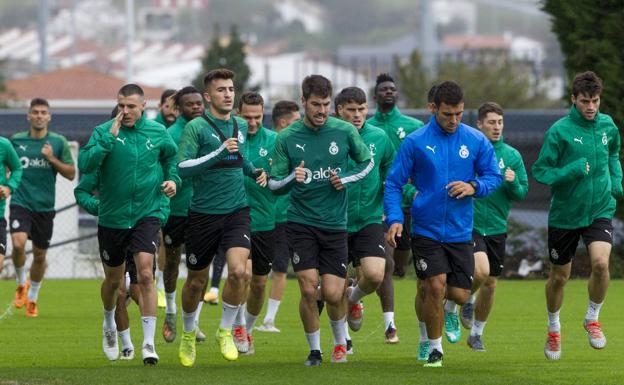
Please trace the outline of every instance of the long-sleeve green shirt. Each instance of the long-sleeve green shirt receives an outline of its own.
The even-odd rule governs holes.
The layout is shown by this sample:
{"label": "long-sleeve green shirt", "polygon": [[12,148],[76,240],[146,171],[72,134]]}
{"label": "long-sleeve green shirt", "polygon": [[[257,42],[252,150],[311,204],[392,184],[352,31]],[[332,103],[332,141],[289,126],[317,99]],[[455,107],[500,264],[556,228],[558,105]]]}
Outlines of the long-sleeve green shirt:
{"label": "long-sleeve green shirt", "polygon": [[[20,184],[22,177],[22,166],[17,154],[10,141],[6,138],[0,136],[0,163],[11,172],[9,179],[6,172],[0,172],[0,184],[8,187],[13,195]],[[0,199],[0,217],[4,217],[6,203],[6,199]]]}
{"label": "long-sleeve green shirt", "polygon": [[[177,194],[170,199],[171,216],[176,216],[187,217],[193,194],[192,178],[184,178],[178,186],[176,193]],[[182,134],[188,121],[184,116],[180,115],[176,120],[176,122],[167,129],[173,140],[178,145],[179,145]]]}
{"label": "long-sleeve green shirt", "polygon": [[[275,228],[275,205],[276,197],[267,186],[263,187],[256,183],[255,179],[249,178],[245,178],[245,188],[250,209],[251,227],[251,232],[262,231],[268,231]],[[270,155],[273,151],[277,135],[278,134],[261,126],[255,134],[248,133],[247,138],[247,152],[249,160],[256,166],[264,169],[268,172],[270,169]]]}

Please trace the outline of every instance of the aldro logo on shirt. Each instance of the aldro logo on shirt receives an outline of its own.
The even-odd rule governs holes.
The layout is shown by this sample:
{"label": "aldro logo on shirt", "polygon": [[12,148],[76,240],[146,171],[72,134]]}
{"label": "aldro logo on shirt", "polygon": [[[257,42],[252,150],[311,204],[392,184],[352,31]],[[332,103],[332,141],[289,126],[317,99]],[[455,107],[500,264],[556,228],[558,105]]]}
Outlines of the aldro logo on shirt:
{"label": "aldro logo on shirt", "polygon": [[25,156],[21,156],[20,159],[21,165],[23,169],[29,168],[50,169],[51,167],[50,163],[47,159],[43,158],[35,158],[31,159]]}
{"label": "aldro logo on shirt", "polygon": [[376,147],[374,143],[370,143],[369,146],[369,148],[371,156],[375,156],[376,154]]}
{"label": "aldro logo on shirt", "polygon": [[305,178],[303,182],[304,184],[308,184],[314,181],[316,182],[328,180],[331,176],[331,172],[333,171],[338,175],[341,171],[340,167],[333,169],[330,167],[324,168],[322,167],[317,170],[313,171],[307,168],[304,168],[305,174]]}

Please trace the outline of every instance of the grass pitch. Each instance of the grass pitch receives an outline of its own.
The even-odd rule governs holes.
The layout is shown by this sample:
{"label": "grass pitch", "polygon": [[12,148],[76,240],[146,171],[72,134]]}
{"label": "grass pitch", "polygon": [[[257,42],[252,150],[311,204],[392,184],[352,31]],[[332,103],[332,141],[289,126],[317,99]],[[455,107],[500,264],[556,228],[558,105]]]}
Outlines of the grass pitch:
{"label": "grass pitch", "polygon": [[396,345],[383,345],[383,323],[378,297],[365,297],[365,320],[361,331],[352,334],[355,352],[346,364],[330,364],[331,338],[326,312],[322,316],[321,340],[325,360],[322,367],[303,367],[308,350],[298,313],[299,294],[296,281],[289,280],[285,297],[278,314],[277,323],[282,333],[254,332],[256,351],[254,356],[241,356],[237,362],[227,362],[220,355],[214,337],[221,312],[220,306],[203,306],[200,327],[208,336],[207,342],[198,345],[196,367],[186,369],[179,364],[177,353],[182,324],[178,313],[178,338],[173,344],[166,344],[160,335],[165,310],[159,309],[156,349],[161,359],[157,367],[144,367],[140,358],[142,335],[136,304],[130,306],[131,330],[138,356],[132,361],[107,362],[101,349],[102,315],[98,280],[44,280],[39,301],[40,316],[35,319],[25,318],[23,309],[14,309],[10,306],[15,287],[12,281],[0,281],[0,350],[0,385],[17,384],[240,384],[440,384],[624,384],[624,296],[624,281],[613,281],[601,317],[608,343],[605,349],[597,351],[590,348],[582,324],[587,302],[586,281],[571,281],[567,286],[564,306],[561,312],[562,328],[562,360],[557,362],[548,362],[542,353],[546,332],[544,281],[503,281],[499,283],[494,310],[485,329],[484,340],[487,353],[473,353],[466,345],[467,330],[463,330],[462,340],[454,346],[444,341],[444,368],[424,368],[416,359],[418,330],[413,307],[416,281],[406,279],[395,281],[395,311],[400,343]]}

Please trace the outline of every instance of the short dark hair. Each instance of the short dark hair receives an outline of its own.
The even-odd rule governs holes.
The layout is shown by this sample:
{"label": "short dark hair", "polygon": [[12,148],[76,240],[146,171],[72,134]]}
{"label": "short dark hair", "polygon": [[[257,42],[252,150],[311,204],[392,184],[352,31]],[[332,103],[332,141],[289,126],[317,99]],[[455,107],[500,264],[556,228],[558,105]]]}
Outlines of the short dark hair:
{"label": "short dark hair", "polygon": [[393,77],[388,73],[380,73],[377,77],[376,79],[375,88],[374,88],[376,93],[378,86],[382,83],[386,82],[390,82],[395,83],[395,81]]}
{"label": "short dark hair", "polygon": [[133,95],[138,95],[142,97],[144,97],[144,93],[143,89],[139,86],[131,83],[132,84],[127,84],[121,87],[118,93],[118,95],[120,95],[126,97]]}
{"label": "short dark hair", "polygon": [[463,92],[460,86],[456,83],[452,81],[446,81],[439,84],[436,89],[434,97],[434,103],[438,108],[443,103],[451,106],[455,106],[463,102]]}
{"label": "short dark hair", "polygon": [[572,94],[575,98],[581,93],[589,96],[593,96],[600,95],[603,89],[602,80],[592,71],[586,71],[575,75],[572,85]]}
{"label": "short dark hair", "polygon": [[169,98],[176,93],[176,90],[172,89],[167,89],[163,91],[161,95],[160,102],[161,105],[165,103],[168,98]]}
{"label": "short dark hair", "polygon": [[46,106],[49,110],[50,106],[49,103],[46,99],[37,97],[31,100],[29,109],[31,109],[36,106]]}
{"label": "short dark hair", "polygon": [[177,91],[173,97],[174,105],[178,107],[181,107],[181,101],[183,96],[190,94],[202,94],[193,86],[187,86]]}
{"label": "short dark hair", "polygon": [[299,112],[299,106],[295,102],[286,100],[281,100],[276,103],[273,108],[272,113],[272,120],[274,125],[277,125],[278,120],[287,115],[291,114],[295,112]]}
{"label": "short dark hair", "polygon": [[262,96],[257,92],[253,91],[245,91],[241,96],[238,102],[238,111],[242,110],[243,104],[250,105],[259,105],[264,106],[264,100]]}
{"label": "short dark hair", "polygon": [[308,99],[312,94],[324,98],[332,96],[332,85],[330,80],[321,75],[310,75],[305,77],[302,83],[302,95],[304,99]]}
{"label": "short dark hair", "polygon": [[361,88],[357,87],[347,87],[340,91],[340,92],[336,97],[334,102],[335,106],[336,112],[338,111],[338,106],[347,104],[353,102],[353,103],[362,104],[366,103],[366,94]]}
{"label": "short dark hair", "polygon": [[203,82],[204,87],[207,88],[210,83],[211,82],[216,79],[222,79],[226,80],[230,79],[234,79],[235,73],[228,69],[222,68],[209,71],[208,73],[204,75]]}
{"label": "short dark hair", "polygon": [[436,90],[437,92],[438,85],[434,84],[435,85],[432,85],[428,92],[427,97],[427,103],[433,103],[434,101]]}
{"label": "short dark hair", "polygon": [[503,116],[503,111],[502,107],[498,104],[494,102],[484,102],[478,109],[478,121],[482,122],[486,117],[488,113],[494,113]]}

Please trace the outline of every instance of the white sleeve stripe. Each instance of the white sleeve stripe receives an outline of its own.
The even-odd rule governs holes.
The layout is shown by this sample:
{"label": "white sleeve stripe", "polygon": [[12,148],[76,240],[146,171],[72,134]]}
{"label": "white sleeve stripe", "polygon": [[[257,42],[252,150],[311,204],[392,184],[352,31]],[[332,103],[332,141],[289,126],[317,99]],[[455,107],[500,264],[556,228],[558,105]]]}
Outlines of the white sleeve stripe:
{"label": "white sleeve stripe", "polygon": [[375,163],[373,158],[372,157],[369,163],[365,169],[358,173],[350,176],[346,177],[340,179],[341,183],[344,184],[355,182],[364,178],[373,168]]}
{"label": "white sleeve stripe", "polygon": [[295,179],[295,172],[293,171],[290,175],[285,178],[281,180],[279,180],[269,179],[268,185],[269,189],[273,191],[278,190],[282,188],[293,180]]}
{"label": "white sleeve stripe", "polygon": [[179,163],[177,167],[184,168],[188,168],[198,166],[214,158],[222,152],[226,148],[226,144],[224,142],[219,148],[199,158],[186,160]]}

